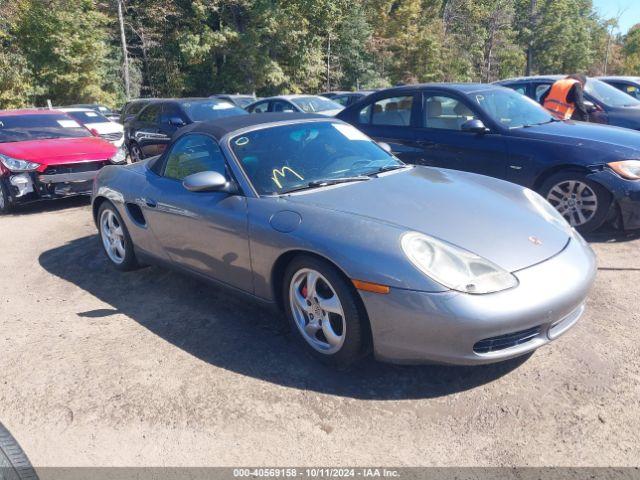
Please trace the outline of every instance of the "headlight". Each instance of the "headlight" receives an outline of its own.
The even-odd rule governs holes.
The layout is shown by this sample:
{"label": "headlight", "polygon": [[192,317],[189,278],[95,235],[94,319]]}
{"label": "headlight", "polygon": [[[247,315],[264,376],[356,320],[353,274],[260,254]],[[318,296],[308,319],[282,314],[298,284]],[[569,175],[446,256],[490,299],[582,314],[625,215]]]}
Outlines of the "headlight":
{"label": "headlight", "polygon": [[574,230],[566,220],[550,203],[537,193],[532,190],[525,188],[523,192],[525,196],[539,213],[550,223],[554,224],[564,231],[569,235],[573,234],[573,230]]}
{"label": "headlight", "polygon": [[126,158],[126,153],[125,148],[121,147],[117,150],[116,154],[109,160],[113,163],[121,163],[125,162]]}
{"label": "headlight", "polygon": [[621,161],[609,163],[608,166],[615,172],[623,178],[631,180],[640,180],[640,160],[624,160],[626,161]]}
{"label": "headlight", "polygon": [[16,159],[0,154],[0,160],[5,167],[11,171],[16,172],[23,172],[36,170],[40,165],[40,164],[23,160]]}
{"label": "headlight", "polygon": [[403,235],[401,242],[403,250],[412,263],[425,274],[437,282],[453,290],[471,294],[483,294],[497,292],[516,286],[518,282],[515,276],[484,258],[455,246],[417,232],[409,232]]}

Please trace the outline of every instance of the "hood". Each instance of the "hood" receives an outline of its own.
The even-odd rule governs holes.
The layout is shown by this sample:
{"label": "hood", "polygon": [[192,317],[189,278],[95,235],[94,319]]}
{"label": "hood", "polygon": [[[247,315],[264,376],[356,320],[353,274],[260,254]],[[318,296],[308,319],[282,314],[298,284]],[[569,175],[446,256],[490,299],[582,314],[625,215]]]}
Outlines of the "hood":
{"label": "hood", "polygon": [[81,138],[68,138],[39,140],[5,143],[0,143],[0,153],[16,159],[25,160],[38,163],[44,166],[61,164],[76,163],[88,161],[107,160],[114,156],[117,150],[112,144],[98,137],[85,137]]}
{"label": "hood", "polygon": [[636,151],[640,154],[640,136],[637,132],[624,128],[590,123],[570,121],[563,121],[510,130],[513,136],[532,138],[575,146],[592,146],[605,144],[609,147],[617,147],[618,149]]}
{"label": "hood", "polygon": [[[365,217],[410,231],[417,231],[445,241],[477,254],[512,272],[537,264],[559,253],[566,245],[570,237],[566,231],[552,223],[541,214],[525,194],[526,188],[488,177],[457,171],[424,167],[415,167],[367,181],[340,185],[319,190],[311,190],[288,196],[288,200],[293,203],[302,203],[318,207]],[[534,243],[530,237],[540,240],[541,244]]]}

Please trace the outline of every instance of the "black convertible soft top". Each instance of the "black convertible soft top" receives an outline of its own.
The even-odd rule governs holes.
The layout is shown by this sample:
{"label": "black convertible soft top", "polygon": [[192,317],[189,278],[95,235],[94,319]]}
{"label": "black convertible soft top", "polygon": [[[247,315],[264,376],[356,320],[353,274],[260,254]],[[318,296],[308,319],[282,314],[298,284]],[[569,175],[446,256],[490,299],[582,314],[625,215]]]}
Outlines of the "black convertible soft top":
{"label": "black convertible soft top", "polygon": [[323,118],[329,121],[332,118],[317,114],[297,113],[292,112],[290,113],[267,113],[240,115],[221,118],[213,121],[201,122],[197,122],[184,127],[177,131],[174,138],[182,135],[188,132],[200,132],[208,134],[219,140],[227,134],[251,126],[292,120],[315,119]]}

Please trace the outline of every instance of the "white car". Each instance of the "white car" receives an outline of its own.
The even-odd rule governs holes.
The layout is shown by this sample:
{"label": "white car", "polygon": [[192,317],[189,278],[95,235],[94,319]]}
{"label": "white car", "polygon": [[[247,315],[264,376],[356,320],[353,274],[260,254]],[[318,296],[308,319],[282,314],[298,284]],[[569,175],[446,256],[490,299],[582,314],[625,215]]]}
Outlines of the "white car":
{"label": "white car", "polygon": [[64,112],[93,133],[93,134],[102,138],[108,141],[118,148],[122,147],[124,143],[124,128],[122,124],[110,120],[100,113],[88,108],[61,108],[57,109]]}
{"label": "white car", "polygon": [[314,113],[329,116],[334,116],[342,110],[344,106],[329,99],[321,96],[313,95],[305,95],[300,94],[296,95],[283,95],[260,99],[244,108],[250,113],[287,112]]}

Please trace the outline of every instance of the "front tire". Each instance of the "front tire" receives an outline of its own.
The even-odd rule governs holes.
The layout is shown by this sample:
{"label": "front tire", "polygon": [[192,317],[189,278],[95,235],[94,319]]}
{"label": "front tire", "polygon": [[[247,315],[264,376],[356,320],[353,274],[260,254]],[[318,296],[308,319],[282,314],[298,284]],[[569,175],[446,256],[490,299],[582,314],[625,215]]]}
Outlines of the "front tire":
{"label": "front tire", "polygon": [[144,156],[140,147],[137,143],[133,142],[132,142],[129,147],[129,151],[132,164],[133,163],[139,162],[143,160]]}
{"label": "front tire", "polygon": [[568,223],[582,233],[590,233],[602,226],[607,219],[613,197],[608,190],[601,185],[587,178],[584,173],[568,171],[556,174],[547,179],[540,188],[540,194],[566,219]]}
{"label": "front tire", "polygon": [[109,202],[105,202],[99,207],[98,218],[98,225],[101,243],[102,247],[111,263],[114,267],[120,270],[125,271],[133,270],[139,267],[135,254],[133,243],[126,226],[120,215],[114,205]]}
{"label": "front tire", "polygon": [[337,269],[327,262],[310,256],[301,256],[295,258],[287,267],[283,284],[283,293],[285,312],[293,332],[308,352],[321,362],[340,368],[346,368],[361,358],[367,351],[367,317],[354,289]]}
{"label": "front tire", "polygon": [[0,215],[7,214],[11,212],[13,208],[13,204],[10,197],[8,190],[4,183],[4,179],[0,178]]}

